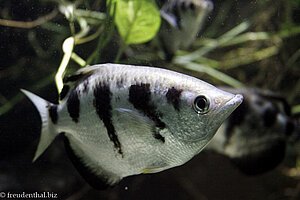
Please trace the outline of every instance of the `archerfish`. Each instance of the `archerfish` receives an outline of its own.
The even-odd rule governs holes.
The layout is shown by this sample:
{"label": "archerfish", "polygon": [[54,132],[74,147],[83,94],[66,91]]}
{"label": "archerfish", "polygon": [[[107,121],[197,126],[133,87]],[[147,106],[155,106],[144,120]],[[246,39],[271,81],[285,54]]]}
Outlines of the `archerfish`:
{"label": "archerfish", "polygon": [[160,12],[162,19],[162,25],[158,34],[161,42],[166,53],[167,60],[171,60],[174,55],[178,49],[187,49],[196,38],[198,33],[204,24],[208,14],[212,11],[213,7],[213,3],[209,0],[168,0],[161,8]]}
{"label": "archerfish", "polygon": [[237,89],[226,87],[221,87],[220,89],[236,94],[240,92],[244,97],[243,103],[235,110],[221,126],[218,130],[215,136],[205,150],[212,150],[229,157],[232,162],[243,172],[248,175],[254,175],[263,173],[272,169],[279,165],[285,156],[286,146],[299,140],[300,128],[296,117],[291,115],[291,109],[284,97],[272,91],[255,88],[241,88]]}
{"label": "archerfish", "polygon": [[61,93],[59,105],[53,104],[25,90],[22,90],[34,104],[40,113],[42,124],[41,136],[34,159],[35,160],[44,152],[58,134],[63,133],[65,140],[65,146],[71,160],[77,169],[86,181],[95,188],[100,189],[117,184],[122,178],[135,174],[159,172],[185,163],[201,151],[214,135],[219,126],[242,101],[243,96],[239,94],[235,95],[221,90],[199,79],[175,72],[158,68],[142,66],[135,66],[116,64],[101,64],[80,69],[73,75],[64,80],[65,84]]}

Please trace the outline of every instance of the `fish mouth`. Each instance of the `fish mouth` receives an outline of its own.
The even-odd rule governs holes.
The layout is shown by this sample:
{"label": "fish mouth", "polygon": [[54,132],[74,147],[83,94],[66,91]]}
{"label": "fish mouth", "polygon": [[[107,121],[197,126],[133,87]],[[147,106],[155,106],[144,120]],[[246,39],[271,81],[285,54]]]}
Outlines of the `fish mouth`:
{"label": "fish mouth", "polygon": [[[222,103],[214,112],[209,118],[208,121],[208,126],[209,126],[214,122],[221,121],[220,125],[224,122],[229,115],[242,103],[243,99],[243,95],[239,94],[236,94],[230,99]],[[219,116],[216,116],[217,115]],[[215,120],[212,120],[213,119]]]}

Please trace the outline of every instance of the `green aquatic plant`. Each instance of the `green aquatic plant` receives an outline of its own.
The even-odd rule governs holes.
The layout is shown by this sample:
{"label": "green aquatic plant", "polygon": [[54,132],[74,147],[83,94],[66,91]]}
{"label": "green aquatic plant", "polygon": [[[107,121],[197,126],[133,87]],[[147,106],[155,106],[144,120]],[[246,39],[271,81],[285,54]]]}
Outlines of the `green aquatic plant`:
{"label": "green aquatic plant", "polygon": [[[158,31],[160,26],[161,20],[160,14],[158,8],[152,0],[112,0],[107,3],[115,3],[116,8],[115,9],[114,20],[119,32],[122,39],[124,43],[119,49],[118,53],[114,61],[118,61],[126,46],[132,44],[138,44],[146,42],[154,38]],[[114,13],[111,8],[112,13]]]}
{"label": "green aquatic plant", "polygon": [[116,3],[115,18],[115,23],[122,38],[127,45],[132,44],[138,44],[146,42],[154,38],[157,33],[159,29],[161,20],[160,16],[159,11],[154,2],[150,0],[112,0],[107,2]]}
{"label": "green aquatic plant", "polygon": [[[74,15],[74,6],[71,6],[71,10],[64,7],[63,11],[66,17],[70,22],[72,27],[72,22],[76,17],[81,29],[80,33],[75,34],[73,30],[73,35],[65,40],[63,45],[64,57],[58,70],[55,79],[58,91],[60,93],[62,89],[63,85],[62,79],[71,56],[80,66],[86,66],[91,63],[93,59],[97,62],[101,51],[110,40],[113,34],[113,24],[116,24],[119,31],[120,35],[124,42],[124,44],[120,47],[117,55],[114,61],[118,61],[123,52],[126,45],[143,43],[153,39],[158,31],[160,24],[160,17],[159,12],[153,1],[149,0],[113,0],[107,1],[108,13],[102,15],[104,20],[104,31],[100,36],[97,48],[92,55],[88,58],[87,62],[78,56],[73,50],[75,44],[87,39],[82,38],[89,32],[89,26],[87,20],[81,15]],[[87,12],[85,16],[89,16]]]}

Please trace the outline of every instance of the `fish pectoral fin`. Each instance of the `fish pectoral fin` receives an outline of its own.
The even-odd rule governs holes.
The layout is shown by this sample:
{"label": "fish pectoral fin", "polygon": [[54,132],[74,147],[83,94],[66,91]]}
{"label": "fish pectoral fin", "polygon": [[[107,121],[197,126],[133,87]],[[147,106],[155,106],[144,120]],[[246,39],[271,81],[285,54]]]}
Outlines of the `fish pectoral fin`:
{"label": "fish pectoral fin", "polygon": [[[121,108],[117,108],[113,110],[116,115],[117,119],[123,127],[124,126],[130,126],[126,128],[137,128],[143,130],[148,130],[155,131],[156,129],[155,122],[146,116],[135,111],[129,109]],[[122,123],[122,122],[126,122],[127,123]]]}
{"label": "fish pectoral fin", "polygon": [[123,134],[127,136],[132,135],[133,137],[137,137],[142,138],[145,140],[155,138],[155,140],[159,141],[163,143],[165,142],[165,141],[164,137],[160,134],[160,129],[156,126],[155,122],[148,117],[138,112],[129,109],[123,108],[115,108],[113,112],[114,119],[118,134]]}
{"label": "fish pectoral fin", "polygon": [[93,163],[85,158],[83,154],[83,153],[78,152],[74,151],[74,149],[70,143],[70,141],[67,136],[64,135],[64,139],[65,147],[67,153],[72,163],[75,167],[79,173],[87,183],[94,188],[99,190],[103,190],[107,188],[111,187],[119,183],[119,182],[122,178],[122,177],[109,173],[102,169],[100,174],[99,171],[99,166],[96,165],[98,164]]}

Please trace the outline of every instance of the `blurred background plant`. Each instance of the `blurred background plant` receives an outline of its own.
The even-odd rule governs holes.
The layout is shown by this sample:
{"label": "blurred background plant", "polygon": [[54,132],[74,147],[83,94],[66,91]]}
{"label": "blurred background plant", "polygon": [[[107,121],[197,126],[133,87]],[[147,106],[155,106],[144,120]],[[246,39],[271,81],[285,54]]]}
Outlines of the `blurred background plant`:
{"label": "blurred background plant", "polygon": [[[20,114],[25,103],[18,103],[25,97],[19,92],[19,88],[25,88],[40,94],[52,102],[58,102],[58,95],[57,91],[61,90],[63,77],[82,67],[99,63],[113,62],[120,63],[156,66],[186,73],[200,78],[215,85],[229,85],[233,87],[240,87],[245,86],[269,89],[282,94],[292,106],[292,112],[296,115],[300,113],[300,11],[300,0],[260,0],[239,1],[231,0],[214,0],[214,10],[208,17],[204,26],[197,38],[189,48],[184,50],[178,50],[171,62],[166,61],[163,49],[157,36],[161,23],[159,10],[165,1],[161,0],[154,1],[150,0],[79,0],[75,1],[55,0],[40,1],[28,0],[1,0],[0,5],[0,121],[2,138],[0,142],[1,154],[4,158],[22,151],[31,141],[37,139],[38,128],[32,128],[36,123]],[[300,151],[296,145],[289,153],[289,159],[280,171],[285,175],[299,180],[300,169],[299,160]],[[292,189],[286,190],[279,194],[286,199],[299,197],[299,185],[294,184]],[[15,123],[25,127],[22,132],[15,130]],[[27,138],[22,137],[23,132],[28,132]],[[7,151],[8,146],[14,146],[13,150]],[[27,111],[33,110],[31,106]]]}
{"label": "blurred background plant", "polygon": [[[62,1],[26,2],[3,1],[1,13],[2,17],[0,21],[1,29],[2,50],[1,59],[7,66],[1,66],[1,78],[9,76],[16,79],[21,75],[10,66],[18,66],[16,62],[26,66],[23,54],[29,54],[38,60],[48,60],[53,59],[53,67],[47,69],[54,73],[57,66],[58,57],[61,57],[61,62],[55,78],[59,92],[62,86],[61,80],[64,75],[67,65],[71,68],[69,73],[73,72],[76,68],[98,63],[113,62],[136,64],[148,64],[180,70],[188,70],[192,73],[200,72],[204,78],[215,84],[225,84],[235,87],[240,87],[244,85],[266,88],[284,93],[291,104],[296,104],[296,96],[300,90],[299,71],[297,67],[299,63],[300,50],[296,39],[299,35],[300,29],[297,19],[299,4],[299,0],[293,0],[285,2],[277,1],[274,4],[269,0],[259,1],[235,2],[228,0],[221,3],[215,2],[215,10],[208,18],[204,30],[200,32],[198,38],[189,49],[177,52],[172,62],[166,62],[159,41],[155,37],[159,29],[161,21],[158,8],[154,1],[150,0],[132,1],[125,0],[113,1],[80,1],[70,2]],[[1,101],[0,114],[7,112],[13,105],[19,101],[21,96],[11,97],[5,91],[1,93]],[[42,79],[41,84],[34,84],[37,89],[52,82],[52,74]],[[299,112],[299,106],[295,106],[293,112]],[[28,51],[21,52],[23,45]],[[158,1],[159,6],[164,1]],[[289,84],[285,81],[288,76]]]}

